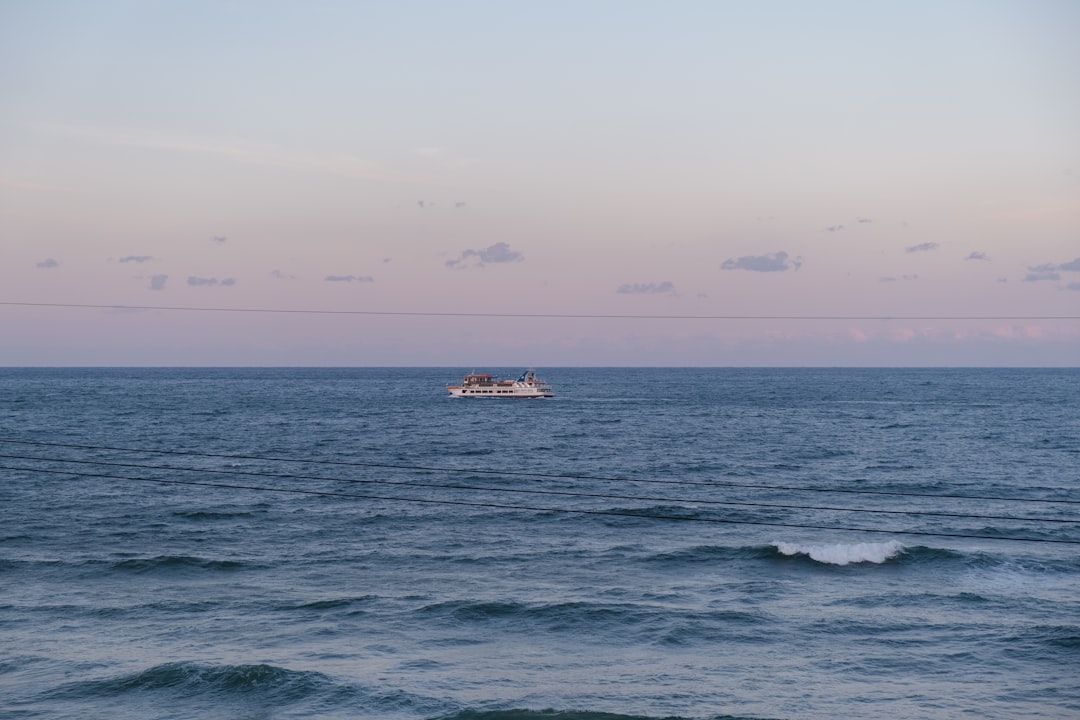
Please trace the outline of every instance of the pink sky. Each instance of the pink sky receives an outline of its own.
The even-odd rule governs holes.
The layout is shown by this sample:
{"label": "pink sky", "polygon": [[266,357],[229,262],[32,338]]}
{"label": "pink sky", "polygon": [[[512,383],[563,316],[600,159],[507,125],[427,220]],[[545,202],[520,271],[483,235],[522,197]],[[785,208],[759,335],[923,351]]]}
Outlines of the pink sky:
{"label": "pink sky", "polygon": [[[1080,5],[1046,2],[916,3],[893,9],[836,2],[743,6],[714,2],[550,4],[540,9],[489,3],[364,6],[328,3],[319,11],[210,3],[7,3],[0,13],[0,304],[0,365],[1080,365],[1080,96],[1075,85]],[[987,320],[774,320],[385,316],[51,308],[12,303],[524,315],[982,317]]]}

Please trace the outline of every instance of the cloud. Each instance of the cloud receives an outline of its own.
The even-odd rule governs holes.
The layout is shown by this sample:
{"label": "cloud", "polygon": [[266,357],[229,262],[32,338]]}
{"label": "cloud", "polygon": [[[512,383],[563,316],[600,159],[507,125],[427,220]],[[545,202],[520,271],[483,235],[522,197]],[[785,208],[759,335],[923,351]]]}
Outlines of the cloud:
{"label": "cloud", "polygon": [[972,251],[964,260],[977,260],[984,261],[990,259],[986,253],[978,251]]}
{"label": "cloud", "polygon": [[622,294],[659,294],[674,293],[675,289],[674,284],[669,281],[664,281],[659,283],[642,283],[624,284],[618,287],[616,292]]}
{"label": "cloud", "polygon": [[905,250],[908,253],[925,252],[934,250],[940,247],[938,243],[932,242],[926,242],[920,244],[906,247]]}
{"label": "cloud", "polygon": [[720,267],[725,270],[745,270],[757,272],[778,272],[790,270],[798,270],[802,263],[802,258],[790,259],[787,253],[782,250],[772,255],[748,256],[727,259]]}
{"label": "cloud", "polygon": [[275,270],[271,272],[271,277],[276,279],[291,280],[297,280],[296,276],[283,273],[279,270]]}
{"label": "cloud", "polygon": [[324,278],[324,281],[329,282],[342,282],[351,283],[355,282],[362,283],[369,283],[374,282],[373,277],[369,276],[339,275],[329,275]]}
{"label": "cloud", "polygon": [[194,286],[198,287],[203,286],[221,286],[226,287],[235,285],[236,281],[232,278],[226,278],[219,281],[217,278],[205,278],[193,276],[189,276],[186,283],[190,286]]}
{"label": "cloud", "polygon": [[844,230],[844,226],[841,224],[837,225],[834,225],[826,227],[825,230],[829,232],[838,232]]}
{"label": "cloud", "polygon": [[156,291],[163,290],[168,279],[168,275],[162,274],[158,274],[150,277],[150,289]]}
{"label": "cloud", "polygon": [[132,262],[141,263],[149,261],[154,258],[151,256],[126,256],[118,260],[119,263],[127,263]]}
{"label": "cloud", "polygon": [[459,201],[455,203],[455,208],[462,208],[466,207],[466,202]]}
{"label": "cloud", "polygon": [[482,267],[486,264],[520,262],[524,260],[523,255],[519,252],[511,250],[509,244],[502,242],[498,242],[484,249],[475,250],[471,249],[464,250],[458,259],[447,261],[446,266],[453,267],[460,265],[470,258],[476,258],[478,267]]}
{"label": "cloud", "polygon": [[211,242],[220,245],[224,244],[227,240],[227,236],[214,236],[211,238]]}
{"label": "cloud", "polygon": [[1080,291],[1080,282],[1069,282],[1065,287],[1066,290],[1075,291]]}
{"label": "cloud", "polygon": [[871,223],[873,222],[871,218],[861,217],[857,217],[857,222],[862,224]]}
{"label": "cloud", "polygon": [[916,274],[909,275],[903,275],[899,278],[892,276],[886,276],[879,279],[880,282],[895,282],[899,280],[908,281],[912,281],[917,280],[919,276]]}
{"label": "cloud", "polygon": [[1057,270],[1061,271],[1076,272],[1080,272],[1080,257],[1079,257],[1071,261],[1058,265]]}
{"label": "cloud", "polygon": [[1028,268],[1029,272],[1022,281],[1026,282],[1057,281],[1061,279],[1060,272],[1080,272],[1080,257],[1073,260],[1058,264],[1050,263],[1046,263],[1036,266],[1031,266]]}
{"label": "cloud", "polygon": [[41,268],[54,268],[59,266],[59,262],[52,258],[48,258],[36,263],[36,267]]}

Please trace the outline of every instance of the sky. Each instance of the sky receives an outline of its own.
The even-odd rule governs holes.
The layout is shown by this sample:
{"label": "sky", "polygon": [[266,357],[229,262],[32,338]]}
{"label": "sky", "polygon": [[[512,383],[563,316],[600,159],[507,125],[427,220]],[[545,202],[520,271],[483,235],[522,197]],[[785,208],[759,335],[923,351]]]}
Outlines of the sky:
{"label": "sky", "polygon": [[296,2],[133,0],[0,1],[0,365],[7,366],[675,366],[1080,366],[1080,4],[1071,0],[798,1]]}

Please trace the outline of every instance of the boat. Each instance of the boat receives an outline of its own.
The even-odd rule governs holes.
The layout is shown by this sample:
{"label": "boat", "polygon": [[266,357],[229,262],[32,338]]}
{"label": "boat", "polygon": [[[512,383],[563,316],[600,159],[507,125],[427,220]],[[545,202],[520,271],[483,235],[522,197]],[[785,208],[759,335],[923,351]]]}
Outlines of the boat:
{"label": "boat", "polygon": [[532,368],[526,370],[515,380],[500,379],[493,375],[473,372],[465,375],[461,385],[448,385],[447,389],[451,397],[460,398],[489,398],[530,399],[555,397],[549,383],[537,377]]}

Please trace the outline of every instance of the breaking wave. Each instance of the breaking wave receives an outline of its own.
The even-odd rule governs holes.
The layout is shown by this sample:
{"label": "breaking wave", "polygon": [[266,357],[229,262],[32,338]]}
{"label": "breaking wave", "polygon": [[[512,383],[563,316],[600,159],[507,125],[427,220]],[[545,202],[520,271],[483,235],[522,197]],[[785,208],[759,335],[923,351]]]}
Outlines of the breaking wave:
{"label": "breaking wave", "polygon": [[906,551],[905,546],[899,542],[839,544],[823,545],[807,545],[775,541],[771,544],[782,554],[786,556],[804,555],[819,563],[835,565],[845,565],[857,563],[868,563],[881,564],[899,556]]}

